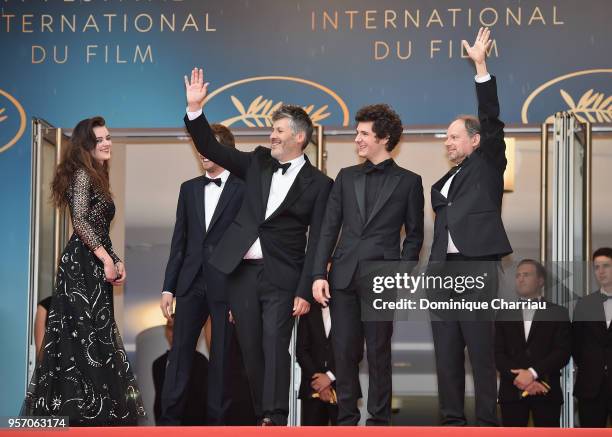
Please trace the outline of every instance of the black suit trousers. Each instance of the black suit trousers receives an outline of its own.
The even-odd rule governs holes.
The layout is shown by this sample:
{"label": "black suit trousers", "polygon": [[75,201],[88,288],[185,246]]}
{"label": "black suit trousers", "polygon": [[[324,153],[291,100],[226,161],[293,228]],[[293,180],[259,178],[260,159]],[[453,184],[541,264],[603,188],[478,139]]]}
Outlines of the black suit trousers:
{"label": "black suit trousers", "polygon": [[282,290],[265,279],[263,264],[254,264],[244,260],[228,278],[228,290],[230,307],[236,323],[237,334],[249,381],[256,416],[260,420],[265,417],[270,418],[276,425],[286,425],[289,405],[290,367],[290,358],[289,347],[294,321],[292,314],[293,310],[294,292]]}
{"label": "black suit trousers", "polygon": [[203,276],[200,272],[194,280],[189,291],[183,296],[176,297],[176,304],[173,337],[173,341],[169,355],[162,395],[162,416],[159,422],[164,425],[179,425],[185,405],[186,395],[196,346],[203,326],[210,314],[212,325],[212,336],[209,366],[207,406],[208,423],[212,425],[224,425],[225,415],[228,409],[230,400],[227,394],[227,377],[228,359],[231,343],[232,327],[228,320],[228,306],[226,302],[209,301],[206,296]]}
{"label": "black suit trousers", "polygon": [[330,311],[332,322],[332,343],[336,368],[336,388],[338,400],[338,425],[357,425],[360,419],[360,415],[357,403],[361,395],[359,379],[359,364],[363,357],[364,339],[366,344],[369,379],[367,407],[370,417],[366,420],[366,425],[389,425],[391,418],[392,373],[391,360],[391,340],[393,329],[393,321],[376,321],[362,322],[360,300],[358,291],[352,285],[343,290],[333,290],[330,305]]}
{"label": "black suit trousers", "polygon": [[604,381],[597,396],[593,398],[578,398],[578,413],[579,415],[580,427],[587,428],[603,428],[607,426],[608,417],[612,418],[612,390]]}
{"label": "black suit trousers", "polygon": [[533,420],[534,427],[560,427],[561,404],[557,402],[542,402],[540,401],[532,402],[528,399],[524,399],[518,402],[510,402],[500,404],[502,420],[502,425],[506,427],[527,427],[529,422],[529,416],[531,412]]}
{"label": "black suit trousers", "polygon": [[[497,400],[497,382],[494,352],[494,324],[491,312],[450,311],[440,318],[436,317],[440,314],[432,314],[432,330],[435,354],[439,401],[443,425],[456,426],[466,426],[467,422],[464,412],[465,382],[465,349],[467,349],[472,367],[475,391],[476,425],[481,426],[497,426],[498,422],[496,410]],[[486,284],[482,291],[487,298],[479,299],[488,301],[497,294],[498,282],[497,262],[480,259],[473,259],[455,254],[447,258],[451,263],[441,273],[454,276],[486,274]],[[452,292],[450,297],[458,302],[464,295]],[[473,301],[474,297],[464,296]]]}
{"label": "black suit trousers", "polygon": [[338,406],[336,405],[324,402],[318,399],[302,399],[301,403],[302,415],[301,426],[320,426],[337,425]]}

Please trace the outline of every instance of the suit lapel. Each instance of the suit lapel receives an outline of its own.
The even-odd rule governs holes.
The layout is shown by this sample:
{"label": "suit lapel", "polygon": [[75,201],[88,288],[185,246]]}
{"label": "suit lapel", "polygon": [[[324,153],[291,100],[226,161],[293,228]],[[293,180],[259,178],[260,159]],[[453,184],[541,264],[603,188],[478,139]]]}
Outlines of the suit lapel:
{"label": "suit lapel", "polygon": [[265,218],[266,209],[271,187],[271,183],[273,175],[272,158],[273,157],[269,157],[263,161],[261,171],[261,184],[262,206],[262,219]]}
{"label": "suit lapel", "polygon": [[[607,325],[604,305],[602,300],[598,299],[595,302],[596,306],[596,313],[598,314],[599,320],[601,320],[600,326],[601,330],[601,335],[606,336],[609,329]],[[596,293],[601,294],[601,290]],[[610,326],[612,327],[612,322]],[[595,312],[592,313],[595,314]]]}
{"label": "suit lapel", "polygon": [[512,317],[518,335],[521,340],[521,344],[525,347],[527,343],[527,339],[525,338],[524,321],[523,314],[522,310],[518,309],[519,310],[514,310],[515,312]]}
{"label": "suit lapel", "polygon": [[217,205],[214,212],[210,223],[206,232],[207,234],[212,229],[214,225],[221,215],[233,196],[236,186],[234,176],[230,174],[223,189]]}
{"label": "suit lapel", "polygon": [[446,182],[450,177],[450,175],[451,174],[447,173],[440,179],[432,185],[432,191],[434,190],[440,193],[443,187]]}
{"label": "suit lapel", "polygon": [[528,335],[527,339],[526,340],[526,344],[529,344],[532,339],[534,335],[534,331],[539,328],[539,325],[538,314],[540,310],[536,310],[533,317]]}
{"label": "suit lapel", "polygon": [[463,164],[460,169],[455,175],[450,187],[447,198],[452,199],[455,193],[466,179],[466,175],[468,174],[470,167],[474,161],[474,157],[470,156]]}
{"label": "suit lapel", "polygon": [[[534,313],[529,333],[526,341],[527,345],[532,339],[534,334],[534,331],[540,328],[540,322],[546,319],[545,315],[544,310],[538,309],[536,309]],[[543,298],[542,298],[541,302],[545,302]]]}
{"label": "suit lapel", "polygon": [[203,177],[199,177],[194,185],[193,192],[194,200],[194,204],[196,208],[196,212],[200,223],[204,232],[206,231],[204,210],[205,200],[205,187]]}
{"label": "suit lapel", "polygon": [[[305,154],[304,156],[306,161],[300,170],[289,190],[285,198],[281,204],[266,220],[267,221],[272,219],[294,203],[309,185],[312,181],[312,176],[313,168]],[[268,186],[268,194],[270,190],[270,186]],[[271,177],[270,182],[271,184]]]}
{"label": "suit lapel", "polygon": [[367,226],[381,209],[388,200],[399,183],[402,176],[397,172],[397,168],[394,162],[392,167],[393,171],[388,174],[379,193],[379,195],[373,209],[364,226]]}
{"label": "suit lapel", "polygon": [[367,219],[366,215],[365,204],[366,195],[365,190],[365,184],[366,176],[363,170],[363,165],[362,167],[358,168],[354,177],[354,188],[358,207],[363,223],[366,223]]}

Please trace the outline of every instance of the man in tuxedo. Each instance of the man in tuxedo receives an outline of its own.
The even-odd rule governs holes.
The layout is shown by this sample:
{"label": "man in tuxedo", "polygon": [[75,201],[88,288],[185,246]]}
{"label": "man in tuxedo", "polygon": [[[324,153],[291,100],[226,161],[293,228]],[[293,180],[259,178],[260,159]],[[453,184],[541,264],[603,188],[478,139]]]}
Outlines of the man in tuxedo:
{"label": "man in tuxedo", "polygon": [[608,418],[612,416],[612,248],[604,247],[595,251],[592,258],[595,276],[599,286],[599,290],[580,298],[575,307],[572,328],[572,355],[577,368],[574,390],[574,395],[578,401],[578,412],[581,427],[606,427]]}
{"label": "man in tuxedo", "polygon": [[[223,424],[229,401],[225,385],[232,331],[228,318],[229,309],[226,294],[226,275],[212,265],[212,252],[221,242],[224,234],[234,219],[241,205],[245,189],[244,182],[201,153],[199,157],[205,175],[186,181],[181,185],[169,258],[166,269],[160,306],[165,317],[170,319],[174,297],[176,302],[174,338],[170,352],[162,396],[162,416],[159,423],[166,425],[178,425],[185,404],[191,365],[202,326],[210,315],[212,324],[209,373],[207,413],[208,422],[213,425]],[[230,149],[235,150],[234,139],[229,129],[221,125],[213,125],[210,133]]]}
{"label": "man in tuxedo", "polygon": [[204,83],[202,70],[193,69],[190,80],[185,77],[188,108],[185,123],[199,151],[219,163],[246,182],[245,197],[239,212],[223,239],[212,254],[212,264],[229,277],[228,288],[231,310],[234,318],[251,388],[256,414],[263,425],[285,425],[287,421],[289,398],[290,368],[289,344],[295,317],[306,314],[310,309],[312,263],[327,199],[333,181],[309,163],[304,151],[310,140],[313,129],[312,122],[304,110],[298,106],[284,105],[272,115],[273,128],[270,137],[270,148],[260,147],[248,153],[224,146],[216,140],[202,111],[208,85]]}
{"label": "man in tuxedo", "polygon": [[[562,368],[568,363],[571,353],[571,335],[569,316],[567,309],[545,300],[542,291],[546,281],[546,272],[543,266],[535,260],[525,259],[519,262],[515,277],[516,291],[520,302],[525,304],[525,308],[500,310],[495,324],[495,356],[497,369],[500,375],[499,398],[503,426],[526,427],[531,413],[535,427],[559,427],[563,396],[560,385],[560,376]],[[529,308],[529,303],[540,303],[547,308]]]}
{"label": "man in tuxedo", "polygon": [[[208,360],[200,352],[196,351],[193,358],[193,362],[185,396],[186,397],[185,406],[183,409],[180,420],[181,426],[197,426],[206,425],[206,409],[202,406],[207,404]],[[160,420],[162,415],[162,391],[164,384],[169,351],[166,352],[154,360],[152,367],[153,379],[155,393],[154,404],[154,416],[156,424],[161,424]],[[170,348],[173,342],[174,314],[167,321],[165,328],[165,335]]]}
{"label": "man in tuxedo", "polygon": [[[489,29],[480,29],[473,47],[463,40],[464,49],[476,66],[476,92],[478,99],[478,118],[470,116],[459,117],[449,125],[445,144],[448,157],[455,167],[432,186],[431,194],[432,206],[435,212],[434,234],[428,271],[459,276],[484,276],[487,282],[484,290],[472,294],[455,291],[436,291],[436,299],[490,299],[497,294],[497,262],[503,256],[512,252],[501,218],[501,210],[503,191],[503,174],[506,167],[504,125],[499,119],[499,106],[495,79],[487,71],[485,60],[487,51],[491,44]],[[443,425],[466,426],[464,410],[465,383],[464,350],[467,346],[474,375],[477,425],[497,426],[496,407],[496,377],[493,348],[494,329],[492,317],[475,312],[468,314],[453,313],[442,320],[432,320],[432,329],[435,351],[440,406]]]}
{"label": "man in tuxedo", "polygon": [[315,304],[307,315],[301,317],[298,326],[296,353],[297,361],[301,368],[302,378],[298,397],[302,400],[302,419],[301,424],[307,426],[319,426],[336,425],[338,412],[337,401],[335,397],[335,367],[331,337],[331,318],[329,308]]}
{"label": "man in tuxedo", "polygon": [[[355,140],[358,155],[366,160],[362,164],[341,169],[336,179],[328,201],[313,270],[313,297],[325,307],[329,300],[334,328],[332,339],[337,369],[338,425],[356,425],[361,417],[356,404],[360,396],[359,383],[359,363],[363,354],[363,345],[365,337],[369,370],[368,411],[370,415],[367,425],[389,425],[391,417],[391,339],[393,328],[393,321],[362,321],[360,297],[355,284],[360,261],[404,260],[418,262],[423,239],[423,190],[420,176],[397,165],[391,157],[391,151],[396,147],[402,133],[401,119],[387,104],[365,106],[356,113],[357,133]],[[326,267],[333,250],[333,255],[328,280]],[[406,237],[400,247],[401,227],[405,229]],[[334,251],[340,230],[341,236]]]}

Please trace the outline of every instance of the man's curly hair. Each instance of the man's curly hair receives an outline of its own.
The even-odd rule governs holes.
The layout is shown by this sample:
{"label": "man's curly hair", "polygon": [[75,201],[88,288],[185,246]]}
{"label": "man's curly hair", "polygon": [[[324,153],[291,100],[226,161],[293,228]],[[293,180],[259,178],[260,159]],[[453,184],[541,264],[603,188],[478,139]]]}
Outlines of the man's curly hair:
{"label": "man's curly hair", "polygon": [[373,122],[372,129],[378,139],[389,138],[386,148],[389,152],[395,148],[399,141],[403,131],[402,122],[398,114],[387,104],[373,104],[361,108],[357,113],[355,117],[355,122]]}

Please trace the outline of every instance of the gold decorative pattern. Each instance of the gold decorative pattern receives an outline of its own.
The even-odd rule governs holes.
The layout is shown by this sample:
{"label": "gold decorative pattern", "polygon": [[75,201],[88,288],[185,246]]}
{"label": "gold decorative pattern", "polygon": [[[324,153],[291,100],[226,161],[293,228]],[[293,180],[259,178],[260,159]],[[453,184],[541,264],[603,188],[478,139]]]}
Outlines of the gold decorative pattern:
{"label": "gold decorative pattern", "polygon": [[[563,99],[568,106],[568,111],[574,114],[579,121],[584,122],[612,122],[612,96],[605,97],[605,93],[595,92],[593,88],[584,93],[576,103],[569,93],[561,88],[560,93]],[[550,122],[554,121],[554,116],[551,116],[545,121]]]}
{"label": "gold decorative pattern", "polygon": [[[264,99],[262,95],[255,98],[246,109],[242,102],[235,96],[231,94],[230,98],[235,107],[238,111],[240,115],[226,119],[220,123],[226,126],[230,126],[237,122],[242,122],[248,127],[272,127],[272,114],[282,106],[283,102],[281,101],[274,104],[273,99]],[[324,112],[328,109],[328,105],[324,105],[312,113],[315,105],[309,105],[302,108],[309,114],[313,123],[316,124],[320,121],[330,116],[330,112]]]}
{"label": "gold decorative pattern", "polygon": [[[19,122],[19,126],[15,135],[11,138],[9,138],[7,142],[3,144],[0,141],[0,153],[4,152],[13,146],[21,137],[25,131],[26,125],[26,115],[25,111],[19,101],[9,94],[1,89],[0,90],[0,97],[6,98],[16,109],[19,115],[20,120]],[[2,107],[0,110],[0,123],[5,122],[9,117],[3,113],[7,112],[6,111],[6,107]],[[0,133],[3,132],[4,128],[0,129]]]}
{"label": "gold decorative pattern", "polygon": [[[603,122],[612,122],[612,95],[606,98],[604,92],[596,92],[592,89],[584,93],[576,104],[574,99],[564,90],[560,89],[561,97],[568,106],[568,111],[573,112],[580,121]],[[603,68],[601,69],[595,69],[579,71],[563,75],[553,79],[541,85],[530,94],[523,104],[521,112],[521,119],[523,123],[528,123],[528,111],[531,104],[536,97],[548,88],[558,83],[572,78],[596,74],[612,74],[612,68]],[[562,108],[555,108],[555,113],[564,109]],[[552,120],[551,116],[546,121]]]}
{"label": "gold decorative pattern", "polygon": [[[230,98],[234,106],[238,110],[238,115],[229,118],[221,123],[228,126],[237,122],[241,122],[250,127],[270,127],[272,124],[270,118],[273,112],[281,106],[283,102],[275,102],[271,99],[267,99],[260,95],[253,100],[247,107],[235,95],[231,95]],[[205,105],[216,96],[229,89],[248,83],[263,81],[285,81],[299,83],[320,90],[332,98],[338,105],[341,111],[342,126],[348,126],[350,114],[347,105],[340,96],[329,88],[318,83],[297,77],[283,76],[258,76],[243,79],[224,85],[211,93],[207,96],[204,102]],[[302,106],[306,112],[310,115],[312,120],[315,124],[329,117],[331,113],[329,110],[329,105],[324,105],[315,110],[314,105]]]}

